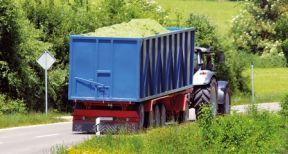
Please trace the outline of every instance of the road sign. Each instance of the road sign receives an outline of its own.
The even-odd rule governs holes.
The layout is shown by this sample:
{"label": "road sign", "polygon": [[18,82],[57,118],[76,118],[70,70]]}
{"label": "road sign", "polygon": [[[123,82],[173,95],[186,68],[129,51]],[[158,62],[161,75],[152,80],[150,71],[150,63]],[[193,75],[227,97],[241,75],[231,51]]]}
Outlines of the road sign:
{"label": "road sign", "polygon": [[38,59],[37,61],[43,69],[48,70],[56,60],[48,51],[45,51]]}
{"label": "road sign", "polygon": [[48,85],[48,80],[47,71],[52,65],[56,60],[48,51],[44,51],[44,53],[37,59],[37,63],[41,65],[40,66],[45,70],[45,112],[47,115],[48,111],[48,87],[47,89]]}

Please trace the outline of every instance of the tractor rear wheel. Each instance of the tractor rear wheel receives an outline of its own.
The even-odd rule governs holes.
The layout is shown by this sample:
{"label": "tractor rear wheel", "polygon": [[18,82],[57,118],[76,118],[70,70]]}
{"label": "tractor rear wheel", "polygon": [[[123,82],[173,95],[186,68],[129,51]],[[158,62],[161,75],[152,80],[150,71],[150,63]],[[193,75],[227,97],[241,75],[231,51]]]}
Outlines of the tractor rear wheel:
{"label": "tractor rear wheel", "polygon": [[200,114],[201,106],[206,105],[204,104],[209,104],[211,105],[212,115],[215,116],[216,116],[218,108],[217,99],[217,82],[215,78],[213,78],[210,83],[210,84],[203,86],[201,86],[195,87],[195,90],[192,99],[192,107],[196,108],[195,109],[197,119],[198,118]]}

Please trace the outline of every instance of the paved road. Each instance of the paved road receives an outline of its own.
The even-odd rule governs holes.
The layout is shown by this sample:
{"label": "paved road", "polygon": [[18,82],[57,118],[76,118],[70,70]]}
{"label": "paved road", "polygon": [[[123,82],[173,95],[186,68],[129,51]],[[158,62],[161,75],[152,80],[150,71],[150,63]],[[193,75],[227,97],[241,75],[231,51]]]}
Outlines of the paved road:
{"label": "paved road", "polygon": [[33,126],[4,129],[0,129],[0,153],[3,154],[50,154],[51,148],[57,145],[67,145],[67,146],[78,143],[90,137],[91,135],[84,134],[80,134],[72,133],[71,129],[72,129],[72,122],[66,122],[62,123],[52,124],[45,125]]}
{"label": "paved road", "polygon": [[[271,112],[276,112],[281,110],[281,107],[279,103],[278,102],[275,102],[271,103],[266,103],[254,104],[256,105],[258,110],[265,110]],[[234,105],[236,106],[232,106],[231,109],[237,112],[247,112],[248,108],[249,110],[249,105]]]}

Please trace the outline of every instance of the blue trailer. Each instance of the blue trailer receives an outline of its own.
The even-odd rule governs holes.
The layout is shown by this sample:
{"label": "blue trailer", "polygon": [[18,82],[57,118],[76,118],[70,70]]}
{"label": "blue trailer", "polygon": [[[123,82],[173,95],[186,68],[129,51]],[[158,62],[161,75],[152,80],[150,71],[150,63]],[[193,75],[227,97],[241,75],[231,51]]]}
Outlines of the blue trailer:
{"label": "blue trailer", "polygon": [[194,59],[195,32],[193,28],[186,28],[182,29],[176,28],[171,28],[169,33],[162,34],[149,37],[139,38],[120,38],[96,37],[76,35],[70,36],[70,58],[69,81],[69,99],[75,103],[75,107],[73,113],[73,131],[95,131],[95,119],[100,117],[107,118],[102,123],[103,128],[119,129],[123,123],[128,124],[132,128],[139,128],[164,125],[167,120],[175,117],[181,121],[185,121],[187,117],[188,104],[190,95],[193,89],[193,79],[194,69],[193,65]]}

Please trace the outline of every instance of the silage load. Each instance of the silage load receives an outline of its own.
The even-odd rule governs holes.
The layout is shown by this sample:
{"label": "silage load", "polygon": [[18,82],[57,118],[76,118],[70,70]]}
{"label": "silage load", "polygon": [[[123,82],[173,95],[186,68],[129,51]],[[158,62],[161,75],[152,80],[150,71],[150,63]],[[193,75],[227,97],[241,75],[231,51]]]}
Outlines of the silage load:
{"label": "silage load", "polygon": [[146,37],[164,33],[169,32],[164,27],[160,25],[157,21],[149,19],[134,19],[127,23],[116,24],[111,26],[105,27],[100,28],[95,30],[95,32],[84,34],[86,36],[108,37],[138,37]]}

